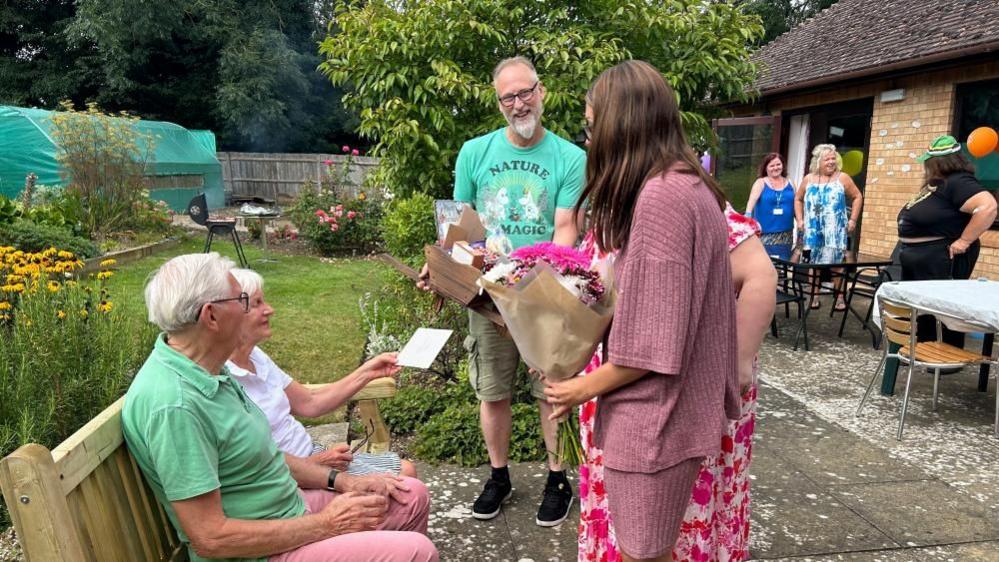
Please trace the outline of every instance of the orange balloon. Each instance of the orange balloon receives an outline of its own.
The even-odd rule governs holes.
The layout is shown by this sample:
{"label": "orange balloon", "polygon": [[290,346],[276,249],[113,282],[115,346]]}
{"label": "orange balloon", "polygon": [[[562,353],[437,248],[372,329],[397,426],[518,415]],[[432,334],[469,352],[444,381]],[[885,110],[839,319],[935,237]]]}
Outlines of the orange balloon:
{"label": "orange balloon", "polygon": [[978,127],[969,134],[967,141],[967,148],[970,153],[977,158],[981,158],[989,154],[999,146],[999,134],[993,129],[989,127]]}

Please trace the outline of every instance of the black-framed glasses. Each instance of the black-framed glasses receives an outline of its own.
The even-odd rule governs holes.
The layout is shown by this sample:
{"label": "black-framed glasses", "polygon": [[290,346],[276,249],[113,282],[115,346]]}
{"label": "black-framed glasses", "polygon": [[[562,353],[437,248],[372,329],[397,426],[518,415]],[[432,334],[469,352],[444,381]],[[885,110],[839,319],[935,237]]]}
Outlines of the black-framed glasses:
{"label": "black-framed glasses", "polygon": [[[243,313],[248,313],[249,309],[250,300],[250,296],[245,292],[241,292],[239,296],[230,298],[220,299],[209,301],[205,304],[218,304],[233,301],[239,301],[242,305]],[[200,318],[201,311],[199,308],[199,313],[198,317]]]}
{"label": "black-framed glasses", "polygon": [[538,80],[532,87],[518,91],[519,92],[508,94],[498,98],[500,103],[505,107],[513,107],[515,103],[515,99],[519,98],[521,102],[526,103],[530,102],[533,98],[540,83]]}

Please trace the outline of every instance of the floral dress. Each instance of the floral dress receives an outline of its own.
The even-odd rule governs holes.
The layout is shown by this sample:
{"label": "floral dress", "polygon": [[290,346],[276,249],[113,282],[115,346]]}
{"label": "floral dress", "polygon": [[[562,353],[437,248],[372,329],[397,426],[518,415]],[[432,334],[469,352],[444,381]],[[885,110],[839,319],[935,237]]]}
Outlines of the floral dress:
{"label": "floral dress", "polygon": [[806,187],[804,198],[804,247],[822,250],[826,248],[842,250],[848,247],[848,216],[844,186],[838,178],[825,183],[811,182]]}
{"label": "floral dress", "polygon": [[[714,457],[705,458],[700,469],[673,554],[674,560],[695,562],[738,561],[748,557],[749,517],[749,467],[756,408],[756,381],[742,396],[740,419],[729,422],[726,434],[722,436],[721,452]],[[580,518],[578,544],[578,562],[619,562],[622,558],[617,546],[609,511],[604,483],[603,452],[594,444],[593,431],[599,399],[595,398],[579,406],[581,442],[586,454],[586,462],[579,467],[580,497]],[[725,212],[729,230],[728,243],[730,251],[750,237],[761,233],[757,221],[739,214],[728,205]],[[581,249],[592,256],[594,266],[609,257],[600,253],[591,234],[587,234]],[[602,364],[602,349],[598,348],[582,375],[590,374]]]}

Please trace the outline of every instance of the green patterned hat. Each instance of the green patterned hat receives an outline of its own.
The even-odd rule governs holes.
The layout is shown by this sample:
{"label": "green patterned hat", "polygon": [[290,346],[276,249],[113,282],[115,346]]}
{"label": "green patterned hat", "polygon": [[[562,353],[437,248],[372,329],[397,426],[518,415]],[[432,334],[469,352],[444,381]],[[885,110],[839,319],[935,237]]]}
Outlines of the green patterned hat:
{"label": "green patterned hat", "polygon": [[961,145],[953,136],[947,135],[942,135],[933,140],[928,150],[921,156],[916,159],[920,162],[924,162],[930,158],[940,156],[956,153],[961,150]]}

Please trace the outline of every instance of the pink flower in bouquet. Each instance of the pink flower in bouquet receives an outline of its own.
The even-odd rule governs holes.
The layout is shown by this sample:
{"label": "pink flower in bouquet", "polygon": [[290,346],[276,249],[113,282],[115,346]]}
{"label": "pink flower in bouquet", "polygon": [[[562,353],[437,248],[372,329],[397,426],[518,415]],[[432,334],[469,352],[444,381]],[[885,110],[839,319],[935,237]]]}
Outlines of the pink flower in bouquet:
{"label": "pink flower in bouquet", "polygon": [[549,242],[546,242],[520,248],[511,253],[508,260],[504,260],[494,255],[487,255],[483,269],[486,280],[504,285],[512,285],[517,283],[539,263],[546,263],[557,273],[558,281],[585,304],[589,305],[600,301],[604,294],[605,289],[598,273],[589,269],[590,260],[587,255],[573,248],[563,246]]}
{"label": "pink flower in bouquet", "polygon": [[527,263],[535,264],[539,261],[545,262],[561,273],[579,268],[587,269],[590,261],[585,254],[575,249],[549,242],[545,242],[519,248],[510,254],[511,258]]}
{"label": "pink flower in bouquet", "polygon": [[357,215],[358,214],[354,211],[348,211],[347,214],[347,218],[350,219],[354,219]]}
{"label": "pink flower in bouquet", "polygon": [[330,226],[330,230],[333,232],[337,232],[339,229],[339,225],[335,222],[333,222]]}

